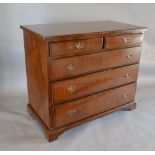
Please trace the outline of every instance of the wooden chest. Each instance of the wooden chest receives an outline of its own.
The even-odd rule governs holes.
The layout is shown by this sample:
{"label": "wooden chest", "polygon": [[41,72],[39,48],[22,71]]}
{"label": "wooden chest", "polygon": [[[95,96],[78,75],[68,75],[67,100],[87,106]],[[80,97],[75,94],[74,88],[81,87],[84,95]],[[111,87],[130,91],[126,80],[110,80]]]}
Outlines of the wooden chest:
{"label": "wooden chest", "polygon": [[23,30],[24,37],[25,55],[28,92],[28,96],[29,100],[28,107],[29,112],[34,115],[45,130],[45,134],[49,141],[56,139],[61,133],[68,129],[86,122],[100,117],[115,111],[124,109],[131,110],[136,107],[135,97],[136,89],[136,84],[139,66],[141,51],[141,47],[143,39],[143,35],[146,28],[112,21],[99,21],[95,22],[71,23],[35,25],[20,26]]}

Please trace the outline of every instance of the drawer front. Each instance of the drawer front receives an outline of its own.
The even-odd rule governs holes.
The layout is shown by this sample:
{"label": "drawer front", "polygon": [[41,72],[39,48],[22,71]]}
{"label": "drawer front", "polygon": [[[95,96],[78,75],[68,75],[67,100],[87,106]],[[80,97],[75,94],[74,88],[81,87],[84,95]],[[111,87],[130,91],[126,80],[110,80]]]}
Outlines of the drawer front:
{"label": "drawer front", "polygon": [[101,38],[95,38],[93,39],[78,40],[68,41],[58,42],[54,43],[50,43],[50,55],[53,56],[62,56],[72,54],[82,53],[85,52],[85,53],[88,52],[95,50],[101,50],[103,46],[103,39]]}
{"label": "drawer front", "polygon": [[78,100],[77,100],[73,102],[67,102],[69,103],[59,105],[55,107],[55,121],[54,125],[55,127],[59,127],[78,121],[104,112],[120,106],[130,102],[133,102],[135,97],[136,85],[135,83],[128,85],[118,88],[107,91]]}
{"label": "drawer front", "polygon": [[143,34],[135,34],[133,35],[128,35],[109,37],[105,37],[105,44],[104,48],[106,49],[119,48],[127,47],[136,46],[142,44],[143,38]]}
{"label": "drawer front", "polygon": [[102,72],[92,74],[77,78],[70,80],[66,80],[61,82],[57,82],[53,84],[53,94],[54,104],[58,104],[63,102],[79,98],[80,97],[86,96],[103,91],[107,89],[114,88],[123,85],[131,83],[136,81],[137,79],[138,69],[138,65],[133,65],[125,67],[124,67]]}
{"label": "drawer front", "polygon": [[132,48],[116,50],[105,52],[96,53],[87,55],[73,57],[61,59],[52,60],[50,63],[50,77],[52,81],[57,80],[59,80],[67,78],[74,77],[78,75],[83,75],[88,73],[92,73],[98,71],[103,71],[101,70],[112,68],[119,67],[132,64],[139,63],[141,51],[141,47],[134,47],[136,48]]}

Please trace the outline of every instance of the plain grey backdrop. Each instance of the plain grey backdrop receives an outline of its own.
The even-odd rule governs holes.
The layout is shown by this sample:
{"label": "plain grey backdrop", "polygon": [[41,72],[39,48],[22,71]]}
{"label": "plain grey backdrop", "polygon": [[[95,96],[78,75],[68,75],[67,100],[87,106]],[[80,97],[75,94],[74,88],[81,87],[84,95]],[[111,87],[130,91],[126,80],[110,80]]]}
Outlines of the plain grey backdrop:
{"label": "plain grey backdrop", "polygon": [[[0,84],[0,149],[3,150],[66,150],[155,150],[155,122],[154,113],[155,107],[154,103],[155,89],[155,41],[155,4],[0,4]],[[132,112],[119,112],[84,125],[70,130],[66,132],[56,141],[52,143],[48,143],[44,137],[41,129],[37,123],[28,115],[26,111],[27,97],[24,52],[22,30],[20,30],[20,25],[51,23],[73,22],[84,21],[95,21],[97,20],[113,20],[148,27],[148,30],[145,34],[139,76],[137,93],[136,97],[139,104],[138,108]]]}

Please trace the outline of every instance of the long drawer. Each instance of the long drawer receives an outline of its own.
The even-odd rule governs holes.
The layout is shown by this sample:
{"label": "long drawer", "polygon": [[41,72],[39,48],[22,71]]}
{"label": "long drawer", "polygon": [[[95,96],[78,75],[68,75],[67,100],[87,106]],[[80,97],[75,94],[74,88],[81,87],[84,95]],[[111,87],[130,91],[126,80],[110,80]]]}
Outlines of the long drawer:
{"label": "long drawer", "polygon": [[71,102],[64,104],[57,105],[55,108],[55,118],[54,125],[55,127],[59,127],[78,121],[104,112],[120,106],[134,101],[136,89],[136,84],[134,83],[129,85],[128,85],[100,93],[98,94],[87,97]]}
{"label": "long drawer", "polygon": [[52,81],[56,80],[60,80],[68,78],[73,77],[80,75],[84,75],[86,74],[104,70],[106,69],[124,66],[125,65],[129,65],[137,63],[139,63],[141,51],[141,47],[134,47],[136,48],[131,48],[115,50],[111,51],[97,53],[86,55],[73,57],[60,59],[57,59],[50,61],[50,78]]}
{"label": "long drawer", "polygon": [[86,96],[109,89],[134,82],[137,80],[138,68],[139,65],[137,64],[135,65],[128,66],[101,72],[100,72],[84,76],[77,78],[72,79],[54,83],[52,88],[54,104],[58,104],[71,100],[76,99],[81,97]]}

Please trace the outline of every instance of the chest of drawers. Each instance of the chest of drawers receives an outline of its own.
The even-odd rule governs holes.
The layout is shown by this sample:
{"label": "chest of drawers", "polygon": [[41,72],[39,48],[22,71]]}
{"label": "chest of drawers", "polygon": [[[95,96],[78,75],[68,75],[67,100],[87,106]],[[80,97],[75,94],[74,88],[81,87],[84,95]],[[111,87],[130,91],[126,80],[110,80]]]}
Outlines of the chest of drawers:
{"label": "chest of drawers", "polygon": [[138,73],[141,52],[141,48],[144,32],[147,28],[110,21],[97,21],[95,22],[72,23],[52,24],[34,25],[20,26],[23,30],[24,38],[25,56],[27,79],[28,97],[29,101],[28,106],[28,111],[39,121],[45,132],[46,136],[50,142],[55,139],[66,130],[73,127],[108,114],[118,110],[133,110],[136,106],[135,98],[136,88],[136,84]]}

